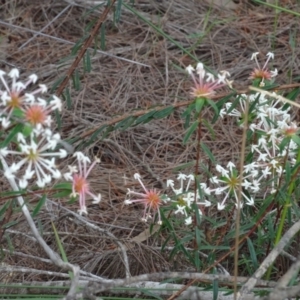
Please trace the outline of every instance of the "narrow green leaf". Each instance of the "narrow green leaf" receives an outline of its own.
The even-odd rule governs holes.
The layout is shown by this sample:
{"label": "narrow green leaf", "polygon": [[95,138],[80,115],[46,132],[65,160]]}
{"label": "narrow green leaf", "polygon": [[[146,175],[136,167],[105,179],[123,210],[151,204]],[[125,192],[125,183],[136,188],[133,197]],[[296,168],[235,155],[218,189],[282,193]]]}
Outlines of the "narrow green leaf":
{"label": "narrow green leaf", "polygon": [[215,115],[219,115],[219,110],[216,104],[213,100],[209,99],[207,99],[207,103],[212,107],[215,113]]}
{"label": "narrow green leaf", "polygon": [[[201,217],[199,212],[199,208],[197,204],[196,206],[196,203],[193,203],[192,205],[193,209],[195,212],[195,213],[197,224],[200,224],[201,222]],[[199,179],[195,178],[197,182],[197,180]],[[198,246],[199,248],[200,243]]]}
{"label": "narrow green leaf", "polygon": [[2,225],[3,230],[4,229],[7,229],[14,226],[15,225],[19,223],[18,221],[11,221],[7,223]]}
{"label": "narrow green leaf", "polygon": [[202,97],[198,98],[195,101],[195,108],[197,113],[201,113],[200,112],[204,106],[206,102],[207,99]]}
{"label": "narrow green leaf", "polygon": [[285,165],[285,169],[283,170],[285,170],[285,174],[286,182],[290,182],[291,176],[291,166],[289,161],[287,161]]}
{"label": "narrow green leaf", "polygon": [[10,205],[11,201],[8,200],[2,207],[0,210],[0,216],[2,216],[6,211]]}
{"label": "narrow green leaf", "polygon": [[184,119],[185,117],[185,121],[184,128],[187,129],[190,125],[191,114],[192,112],[194,108],[195,110],[195,102],[194,102],[190,104],[183,113],[182,116]]}
{"label": "narrow green leaf", "polygon": [[71,56],[76,56],[78,51],[79,51],[87,38],[88,38],[89,34],[88,32],[87,34],[83,35],[74,45],[71,50]]}
{"label": "narrow green leaf", "polygon": [[100,44],[101,50],[105,51],[106,46],[106,42],[104,41],[106,41],[105,37],[106,31],[105,27],[105,23],[106,22],[102,23],[100,30]]}
{"label": "narrow green leaf", "polygon": [[0,147],[3,148],[7,146],[14,138],[18,133],[22,132],[23,126],[23,124],[18,124],[15,126],[10,130],[8,135],[4,141],[2,142]]}
{"label": "narrow green leaf", "polygon": [[184,137],[183,142],[184,146],[187,143],[190,137],[197,128],[199,123],[199,121],[198,120],[194,122],[187,131]]}
{"label": "narrow green leaf", "polygon": [[215,165],[215,161],[216,162],[214,157],[212,153],[209,148],[208,148],[204,142],[201,142],[200,144],[202,149],[207,156],[208,156],[212,163],[213,162]]}
{"label": "narrow green leaf", "polygon": [[72,103],[71,98],[70,91],[68,87],[67,86],[64,90],[64,93],[62,95],[63,99],[65,100],[67,105],[67,109],[70,110],[72,109]]}
{"label": "narrow green leaf", "polygon": [[171,107],[168,107],[160,111],[157,111],[153,116],[154,119],[159,119],[164,118],[168,116],[174,111],[174,107],[173,106],[169,106]]}
{"label": "narrow green leaf", "polygon": [[33,219],[38,213],[39,213],[41,209],[44,205],[46,201],[46,197],[44,194],[38,202],[31,215]]}
{"label": "narrow green leaf", "polygon": [[201,245],[202,238],[201,236],[201,232],[200,230],[196,225],[195,230],[195,235],[196,241],[198,248],[198,250]]}
{"label": "narrow green leaf", "polygon": [[151,299],[163,300],[163,298],[162,298],[158,295],[150,290],[151,289],[140,288],[139,291],[143,293],[146,296],[151,297]]}
{"label": "narrow green leaf", "polygon": [[253,269],[255,270],[259,267],[257,259],[257,257],[254,246],[251,240],[252,239],[247,238],[247,243],[251,258],[253,265]]}
{"label": "narrow green leaf", "polygon": [[108,126],[107,126],[105,131],[104,131],[102,136],[101,138],[102,140],[106,138],[110,133],[114,131],[114,126],[110,125]]}
{"label": "narrow green leaf", "polygon": [[59,110],[55,110],[55,115],[57,130],[60,131],[62,123],[61,116],[58,111]]}
{"label": "narrow green leaf", "polygon": [[[86,12],[82,14],[82,18],[86,18],[85,19],[94,14],[100,13],[98,11],[101,7],[106,5],[106,2],[102,2],[99,4],[94,6],[94,5],[89,9],[84,11]],[[94,24],[97,20],[94,20],[93,23]],[[89,30],[88,32],[90,32]]]}
{"label": "narrow green leaf", "polygon": [[209,131],[210,133],[210,137],[213,139],[215,139],[215,133],[211,125],[211,123],[209,123],[206,119],[202,119],[202,122]]}
{"label": "narrow green leaf", "polygon": [[88,35],[92,30],[95,25],[97,20],[95,19],[92,20],[85,26],[84,31],[85,35]]}
{"label": "narrow green leaf", "polygon": [[104,125],[102,126],[93,133],[90,138],[89,142],[91,142],[91,143],[95,141],[103,130],[108,126],[106,125]]}
{"label": "narrow green leaf", "polygon": [[291,136],[292,140],[299,146],[300,146],[300,137],[297,135],[295,134]]}
{"label": "narrow green leaf", "polygon": [[126,118],[120,122],[115,125],[114,130],[115,130],[119,129],[123,131],[125,130],[133,124],[135,120],[135,117],[131,116],[130,116]]}
{"label": "narrow green leaf", "polygon": [[170,241],[172,237],[170,234],[169,236],[167,236],[163,242],[162,246],[161,247],[161,251],[163,252],[165,248],[168,244],[169,240]]}
{"label": "narrow green leaf", "polygon": [[200,256],[198,252],[199,251],[194,251],[194,264],[196,268],[196,272],[197,271],[199,272],[201,268],[200,267]]}
{"label": "narrow green leaf", "polygon": [[87,48],[87,50],[84,56],[83,62],[84,66],[84,70],[89,73],[90,73],[92,68],[91,65],[91,61],[90,52]]}
{"label": "narrow green leaf", "polygon": [[165,214],[162,214],[161,217],[163,222],[163,226],[169,229],[170,232],[173,232],[174,230],[168,218],[165,217]]}
{"label": "narrow green leaf", "polygon": [[53,190],[56,191],[52,196],[54,198],[56,198],[69,197],[72,192],[72,184],[69,182],[64,182],[66,183],[62,183],[56,184],[53,188]]}
{"label": "narrow green leaf", "polygon": [[54,83],[50,90],[51,95],[53,93],[54,93],[58,86],[60,86],[60,85],[66,77],[67,76],[61,76],[63,77],[59,77]]}
{"label": "narrow green leaf", "polygon": [[114,14],[115,18],[115,22],[118,23],[120,22],[121,15],[122,1],[123,0],[118,0],[117,2],[116,9]]}
{"label": "narrow green leaf", "polygon": [[[219,289],[218,280],[213,280],[212,286],[213,290],[213,300],[218,300],[219,297],[218,296]],[[214,274],[216,273],[214,268]]]}
{"label": "narrow green leaf", "polygon": [[76,91],[79,91],[80,89],[80,77],[78,69],[75,69],[75,70],[72,76],[73,84],[74,87]]}
{"label": "narrow green leaf", "polygon": [[[58,233],[55,226],[53,222],[51,221],[52,226],[54,233],[56,242],[60,251],[62,258],[62,259],[64,262],[68,262],[67,256],[64,249],[59,237]],[[68,272],[71,280],[72,278],[73,280],[74,276],[73,272],[69,271],[70,272]]]}
{"label": "narrow green leaf", "polygon": [[29,137],[33,130],[32,126],[29,124],[24,124],[23,128],[22,129],[22,133],[25,137]]}
{"label": "narrow green leaf", "polygon": [[154,110],[152,111],[151,111],[139,117],[135,120],[135,125],[137,125],[141,123],[145,123],[144,124],[150,121],[153,117],[153,115],[157,112]]}
{"label": "narrow green leaf", "polygon": [[8,248],[12,254],[14,252],[14,248],[13,244],[14,244],[11,239],[9,233],[8,235],[6,231],[4,235],[5,235],[6,242],[8,246]]}

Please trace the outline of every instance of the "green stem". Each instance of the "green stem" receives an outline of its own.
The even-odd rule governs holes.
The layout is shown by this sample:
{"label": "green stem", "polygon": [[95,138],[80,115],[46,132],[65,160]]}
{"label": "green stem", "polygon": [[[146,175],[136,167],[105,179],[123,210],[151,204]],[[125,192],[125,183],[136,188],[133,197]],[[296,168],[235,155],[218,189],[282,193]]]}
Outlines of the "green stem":
{"label": "green stem", "polygon": [[[282,236],[284,225],[287,213],[291,205],[291,196],[294,190],[295,186],[295,181],[296,175],[298,172],[298,167],[294,172],[290,183],[288,189],[288,193],[285,202],[284,207],[281,213],[279,226],[277,232],[274,244],[277,245],[279,242]],[[272,272],[273,265],[271,265],[268,269],[266,276],[266,280],[269,280],[271,275],[271,270]],[[300,160],[300,150],[299,150],[297,155],[296,166],[299,162]]]}

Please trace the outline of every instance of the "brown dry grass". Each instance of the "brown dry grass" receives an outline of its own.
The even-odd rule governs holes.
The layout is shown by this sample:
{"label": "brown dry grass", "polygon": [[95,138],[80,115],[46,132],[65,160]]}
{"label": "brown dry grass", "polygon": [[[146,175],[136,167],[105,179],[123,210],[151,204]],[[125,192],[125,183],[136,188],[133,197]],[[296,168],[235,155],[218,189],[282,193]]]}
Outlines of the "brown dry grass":
{"label": "brown dry grass", "polygon": [[[174,104],[187,99],[191,80],[179,69],[197,63],[131,13],[123,9],[120,23],[115,27],[110,16],[106,26],[106,51],[115,57],[96,53],[92,59],[92,73],[83,73],[80,65],[81,90],[76,91],[69,82],[72,98],[72,109],[65,108],[62,114],[63,123],[60,132],[65,139],[71,139],[88,131],[115,117],[137,109],[146,109],[154,105]],[[278,15],[278,26],[274,28],[275,14],[273,10],[259,6],[241,4],[236,11],[220,8],[212,8],[203,1],[163,1],[137,1],[136,9],[184,47],[188,49],[201,61],[214,70],[226,69],[231,73],[237,87],[246,87],[249,83],[247,79],[253,65],[249,58],[253,52],[260,51],[262,61],[266,53],[271,50],[275,53],[274,67],[279,69],[278,83],[288,83],[300,74],[299,67],[300,48],[290,46],[290,34],[296,33],[295,42],[299,44],[296,28],[299,22],[296,17],[283,13]],[[143,208],[123,206],[127,188],[138,188],[138,184],[132,179],[135,172],[141,173],[147,185],[162,189],[166,179],[175,177],[177,166],[195,160],[195,146],[192,141],[186,146],[181,145],[184,133],[181,107],[168,118],[151,122],[122,132],[116,131],[103,141],[99,140],[84,149],[85,154],[99,156],[102,162],[91,174],[91,184],[95,192],[103,194],[100,205],[88,205],[89,219],[104,229],[108,230],[125,243],[149,226],[139,222]],[[85,270],[102,276],[121,277],[125,275],[121,256],[112,240],[74,221],[63,208],[54,206],[45,208],[37,218],[37,223],[40,227],[47,242],[57,250],[51,227],[51,219],[56,226],[70,262],[78,264]],[[13,66],[18,67],[24,76],[35,72],[42,82],[50,86],[61,76],[65,74],[73,59],[62,62],[70,54],[72,45],[43,36],[37,36],[23,48],[19,49],[33,34],[28,31],[0,25],[0,36],[5,38],[1,43],[0,69],[8,70]],[[40,30],[56,17],[69,3],[62,1],[13,1],[1,1],[0,8],[0,19],[8,23],[36,31]],[[175,265],[162,256],[158,249],[164,236],[160,236],[155,239],[151,238],[128,251],[132,275],[156,271],[185,268],[186,262]],[[43,33],[76,43],[85,33],[85,25],[99,17],[99,9],[88,15],[88,8],[73,5],[47,28]],[[203,139],[220,163],[239,159],[241,132],[237,130],[232,120],[213,124],[215,139],[204,130]],[[45,257],[37,244],[30,239],[30,233],[20,213],[15,212],[11,218],[19,222],[7,232],[14,250],[35,257]],[[45,262],[5,252],[4,260],[7,264],[50,270],[55,268]],[[19,276],[20,280],[42,280],[46,278],[37,274]],[[70,206],[64,198],[61,205],[75,211],[79,208],[76,202]],[[291,1],[286,1],[286,6],[295,10],[300,8]],[[8,248],[7,239],[3,239],[3,248]],[[208,158],[202,155],[202,163],[207,164]],[[65,169],[71,158],[60,165]],[[210,111],[205,114],[208,121],[212,116]],[[31,198],[32,208],[38,199]],[[138,63],[129,62],[118,58],[125,58]],[[191,168],[182,170],[190,173]]]}

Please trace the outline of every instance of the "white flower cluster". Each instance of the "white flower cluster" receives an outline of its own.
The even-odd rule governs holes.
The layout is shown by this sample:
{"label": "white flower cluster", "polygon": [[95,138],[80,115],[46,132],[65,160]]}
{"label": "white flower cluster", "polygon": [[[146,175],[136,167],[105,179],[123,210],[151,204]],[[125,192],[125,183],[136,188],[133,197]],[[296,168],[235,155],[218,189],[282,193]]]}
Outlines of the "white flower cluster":
{"label": "white flower cluster", "polygon": [[[287,162],[292,166],[295,165],[295,156],[296,152],[299,148],[300,140],[297,135],[299,130],[295,123],[293,123],[289,112],[290,108],[277,100],[271,99],[263,94],[257,93],[250,95],[243,95],[239,96],[238,101],[234,101],[235,108],[231,102],[225,104],[225,108],[221,112],[221,116],[233,116],[237,118],[241,127],[245,126],[245,115],[247,112],[249,138],[250,137],[248,150],[249,154],[249,158],[244,166],[243,174],[240,174],[239,169],[233,162],[228,162],[226,166],[216,165],[216,176],[211,176],[209,188],[205,183],[200,183],[201,196],[197,188],[196,197],[194,190],[190,188],[191,183],[194,179],[194,175],[189,175],[179,174],[177,179],[180,183],[180,187],[176,189],[173,180],[167,180],[167,186],[172,188],[175,195],[167,199],[176,205],[175,214],[179,213],[184,215],[186,224],[192,223],[191,214],[191,205],[195,203],[200,206],[209,206],[217,203],[218,210],[224,210],[228,204],[233,202],[236,207],[242,208],[244,204],[251,206],[255,205],[254,199],[258,194],[261,196],[274,193],[279,189],[280,179],[285,171],[285,166]],[[184,189],[184,180],[188,180]],[[239,191],[241,194],[241,199],[239,199]]]}
{"label": "white flower cluster", "polygon": [[[30,85],[36,83],[38,77],[33,73],[25,82],[19,81],[19,71],[13,68],[8,74],[0,70],[0,121],[3,128],[5,129],[11,126],[10,130],[14,131],[15,133],[11,141],[4,140],[0,145],[0,156],[11,163],[4,171],[4,175],[8,178],[17,177],[20,188],[26,188],[29,180],[36,178],[36,183],[39,187],[43,187],[54,179],[60,178],[61,174],[55,163],[56,158],[63,158],[67,156],[67,152],[61,148],[58,152],[55,150],[60,140],[60,135],[51,131],[50,127],[52,121],[51,112],[56,109],[61,109],[62,105],[61,100],[55,95],[49,103],[39,96],[47,91],[46,85],[40,85],[37,89],[30,92],[28,90]],[[8,81],[4,78],[8,76]]]}
{"label": "white flower cluster", "polygon": [[[242,176],[242,195],[247,205],[254,205],[253,195],[260,191],[262,185],[267,186],[266,182],[271,182],[269,190],[265,189],[270,193],[275,193],[279,186],[278,186],[281,175],[285,172],[285,163],[290,162],[292,166],[295,162],[294,157],[299,146],[296,142],[298,139],[297,135],[298,127],[292,121],[288,106],[282,104],[280,101],[271,99],[263,94],[258,93],[250,95],[240,95],[237,107],[233,107],[233,103],[226,103],[225,108],[221,110],[221,117],[227,115],[237,117],[239,124],[243,127],[245,123],[245,114],[247,114],[248,123],[248,127],[252,134],[252,142],[249,151],[252,155],[252,162],[245,164]],[[226,200],[232,196],[237,200],[237,191],[240,187],[240,182],[238,172],[233,163],[228,163],[227,170],[217,165],[217,171],[221,173],[221,178],[212,178],[211,182],[219,185],[226,184],[228,192],[222,202],[218,204],[218,209],[224,209]],[[225,186],[212,190],[217,195],[226,190]],[[276,100],[276,95],[274,92],[274,97]]]}
{"label": "white flower cluster", "polygon": [[[185,224],[188,225],[192,223],[192,219],[190,214],[192,205],[194,202],[198,206],[203,206],[207,207],[211,205],[211,202],[206,199],[201,200],[200,194],[198,188],[196,193],[190,188],[191,182],[194,181],[194,174],[187,175],[180,173],[177,178],[181,186],[177,189],[175,189],[175,185],[173,180],[167,180],[167,187],[171,187],[171,188],[175,195],[170,198],[168,196],[167,200],[174,204],[176,207],[175,214],[181,214],[185,216]],[[205,183],[200,184],[201,190],[204,195],[210,195],[210,190]],[[184,183],[188,178],[188,181],[185,188],[183,187]],[[201,210],[198,211],[201,213]]]}

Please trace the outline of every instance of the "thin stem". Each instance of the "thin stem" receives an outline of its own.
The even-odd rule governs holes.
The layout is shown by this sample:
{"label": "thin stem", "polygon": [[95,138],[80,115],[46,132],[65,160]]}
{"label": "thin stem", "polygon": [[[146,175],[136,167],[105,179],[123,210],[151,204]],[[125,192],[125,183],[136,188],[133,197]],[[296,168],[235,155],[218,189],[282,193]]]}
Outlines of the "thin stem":
{"label": "thin stem", "polygon": [[[242,195],[242,191],[243,173],[244,166],[245,152],[247,135],[248,119],[249,101],[246,102],[245,112],[245,116],[243,130],[243,134],[241,150],[240,161],[240,167],[239,174],[240,172],[239,181],[239,188],[237,192],[237,208],[236,223],[235,228],[236,226],[235,242],[234,263],[234,277],[237,278],[238,276],[238,261],[239,247],[240,239],[239,241],[240,223],[241,199]],[[236,300],[237,298],[237,280],[235,280],[234,283],[234,299]]]}

